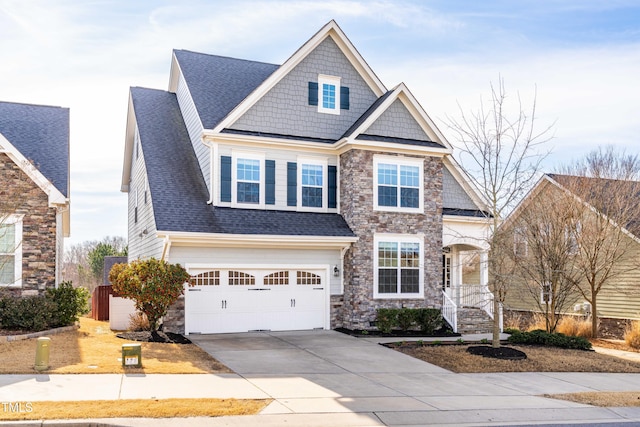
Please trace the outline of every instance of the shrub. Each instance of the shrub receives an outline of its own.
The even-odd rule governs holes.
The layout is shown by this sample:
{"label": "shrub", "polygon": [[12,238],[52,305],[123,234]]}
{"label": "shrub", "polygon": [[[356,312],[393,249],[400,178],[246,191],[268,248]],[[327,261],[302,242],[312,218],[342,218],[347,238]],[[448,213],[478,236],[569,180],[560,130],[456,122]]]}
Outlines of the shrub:
{"label": "shrub", "polygon": [[43,295],[20,297],[15,297],[8,295],[0,296],[0,328],[12,330],[39,331],[51,328],[70,325],[77,321],[78,316],[88,312],[88,291],[84,288],[73,288],[71,282],[63,282],[56,288],[47,289]]}
{"label": "shrub", "polygon": [[22,298],[10,297],[3,298],[0,310],[0,326],[5,329],[13,330],[36,331],[46,330],[52,322],[53,318],[53,314],[56,308],[55,304],[49,299],[44,296],[31,296]]}
{"label": "shrub", "polygon": [[400,329],[404,332],[408,331],[412,327],[414,323],[415,315],[415,311],[411,309],[404,308],[397,310],[397,324]]}
{"label": "shrub", "polygon": [[526,332],[514,331],[507,341],[514,344],[520,344],[539,345],[563,348],[571,349],[590,350],[592,347],[591,343],[585,338],[581,337],[572,337],[559,333],[549,333],[540,329]]}
{"label": "shrub", "polygon": [[376,312],[376,325],[379,331],[383,333],[390,333],[396,324],[397,320],[397,309],[379,308]]}
{"label": "shrub", "polygon": [[137,260],[127,264],[115,264],[108,275],[114,291],[126,298],[134,300],[136,309],[147,316],[152,331],[156,331],[159,326],[159,321],[166,313],[170,305],[174,303],[184,293],[184,285],[190,278],[189,273],[178,264],[170,264],[163,260],[153,258],[145,260]]}
{"label": "shrub", "polygon": [[640,321],[633,321],[627,325],[624,335],[624,339],[627,345],[633,348],[640,349]]}
{"label": "shrub", "polygon": [[422,308],[418,309],[415,309],[415,319],[417,323],[420,328],[421,332],[428,334],[432,334],[443,326],[443,320],[442,316],[441,311],[437,309],[427,308]]}
{"label": "shrub", "polygon": [[45,296],[56,304],[52,317],[50,327],[57,327],[71,325],[78,320],[78,316],[89,313],[89,308],[88,303],[89,293],[87,289],[83,287],[74,288],[71,282],[66,281],[59,284],[57,288],[51,288],[46,290]]}

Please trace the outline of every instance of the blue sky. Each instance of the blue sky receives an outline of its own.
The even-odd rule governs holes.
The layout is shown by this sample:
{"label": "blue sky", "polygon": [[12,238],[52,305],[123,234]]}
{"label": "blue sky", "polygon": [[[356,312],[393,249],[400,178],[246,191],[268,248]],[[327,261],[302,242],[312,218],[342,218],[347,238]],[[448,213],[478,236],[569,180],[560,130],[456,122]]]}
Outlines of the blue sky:
{"label": "blue sky", "polygon": [[441,122],[448,116],[458,117],[458,103],[465,112],[478,108],[480,95],[488,93],[489,83],[502,75],[508,92],[529,101],[537,87],[538,121],[542,127],[556,121],[550,147],[553,151],[545,165],[550,170],[602,145],[613,145],[636,154],[640,122],[640,7],[637,1],[510,0],[494,1],[396,1],[200,0],[157,1],[141,0],[0,0],[0,101],[58,105],[71,108],[71,235],[67,245],[114,235],[126,236],[126,194],[120,193],[128,88],[134,86],[167,89],[172,48],[177,48],[280,64],[329,20],[334,18],[388,88],[404,82],[454,145],[456,141]]}

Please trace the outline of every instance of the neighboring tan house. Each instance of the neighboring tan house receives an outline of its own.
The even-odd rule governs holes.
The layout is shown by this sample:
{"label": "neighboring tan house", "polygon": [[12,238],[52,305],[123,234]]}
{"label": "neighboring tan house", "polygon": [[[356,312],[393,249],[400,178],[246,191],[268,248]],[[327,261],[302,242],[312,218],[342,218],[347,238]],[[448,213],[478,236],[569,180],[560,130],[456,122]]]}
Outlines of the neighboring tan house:
{"label": "neighboring tan house", "polygon": [[[179,50],[173,52],[168,91],[133,87],[130,92],[122,186],[129,198],[129,259],[159,258],[185,266],[193,278],[183,297],[165,318],[165,328],[179,332],[198,333],[329,328],[373,329],[377,307],[444,307],[454,326],[462,281],[461,255],[479,252],[475,262],[486,258],[484,204],[452,157],[452,148],[404,84],[387,89],[334,21],[329,22],[282,65],[278,65]],[[476,275],[476,287],[486,284],[486,273]]]}
{"label": "neighboring tan house", "polygon": [[63,260],[63,238],[69,235],[69,108],[0,102],[0,179],[2,183],[0,190],[0,290],[7,289],[14,295],[23,296],[42,293],[46,288],[55,287],[61,280]]}
{"label": "neighboring tan house", "polygon": [[[545,174],[505,221],[503,226],[513,230],[513,250],[523,256],[518,262],[531,262],[532,252],[531,234],[526,238],[526,228],[531,226],[538,214],[526,216],[532,209],[538,209],[551,201],[562,208],[553,210],[552,215],[567,215],[566,221],[572,221],[566,211],[580,207],[573,221],[574,225],[569,227],[564,234],[560,233],[560,240],[565,239],[567,256],[566,271],[573,271],[577,264],[573,264],[572,257],[577,257],[588,247],[581,248],[581,238],[578,233],[590,233],[597,237],[590,229],[595,213],[602,214],[602,210],[594,206],[596,196],[605,210],[616,209],[616,196],[608,192],[616,192],[615,187],[630,195],[640,195],[640,182],[632,181],[615,181],[555,174]],[[615,214],[606,212],[602,217],[607,221],[608,227],[602,229],[614,239],[619,239],[620,261],[613,265],[612,280],[603,286],[597,298],[596,314],[599,318],[620,319],[640,319],[640,221],[635,212],[631,212],[626,224],[621,226],[610,220]],[[549,290],[542,284],[537,292],[532,285],[525,287],[520,279],[514,281],[513,286],[509,289],[504,305],[505,310],[526,311],[540,311],[540,306],[549,302]],[[567,299],[560,313],[571,314],[588,313],[591,308],[579,292],[566,292]],[[555,226],[553,217],[537,220],[551,231]],[[587,287],[583,276],[578,274],[572,277],[578,278],[583,287]],[[602,251],[608,250],[606,241],[601,241],[600,246]],[[588,250],[592,252],[594,246],[589,245]],[[578,194],[588,194],[580,198]],[[600,257],[600,262],[604,262],[604,257]],[[562,204],[569,200],[571,204]]]}

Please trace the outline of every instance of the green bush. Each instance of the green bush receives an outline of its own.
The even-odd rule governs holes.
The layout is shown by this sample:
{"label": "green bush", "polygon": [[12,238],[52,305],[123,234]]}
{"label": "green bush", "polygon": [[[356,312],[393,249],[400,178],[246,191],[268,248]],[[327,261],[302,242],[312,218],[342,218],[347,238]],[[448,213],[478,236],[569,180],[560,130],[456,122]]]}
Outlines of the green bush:
{"label": "green bush", "polygon": [[543,330],[532,330],[534,331],[524,332],[515,330],[508,339],[508,342],[514,344],[522,344],[539,345],[563,348],[571,349],[590,350],[592,349],[592,345],[586,338],[569,336],[559,333],[549,333]]}
{"label": "green bush", "polygon": [[11,330],[38,331],[72,324],[78,320],[78,316],[88,312],[88,291],[84,288],[73,288],[71,282],[62,282],[57,289],[47,289],[44,295],[17,297],[6,295],[0,295],[0,328]]}
{"label": "green bush", "polygon": [[379,308],[381,309],[377,309],[376,320],[376,325],[379,331],[383,333],[390,333],[394,327],[397,323],[397,309]]}
{"label": "green bush", "polygon": [[443,320],[442,315],[440,310],[431,308],[421,308],[419,309],[415,309],[415,318],[416,322],[420,328],[421,332],[428,334],[432,334],[443,326]]}
{"label": "green bush", "polygon": [[78,320],[78,316],[89,313],[89,308],[88,303],[89,293],[87,289],[82,287],[74,288],[71,282],[66,281],[59,284],[57,288],[51,288],[46,290],[46,296],[57,305],[53,317],[53,324],[48,326],[55,327],[66,326],[71,325]]}
{"label": "green bush", "polygon": [[31,331],[40,331],[48,328],[52,321],[54,315],[55,305],[52,301],[44,296],[31,296],[21,298],[9,297],[5,297],[0,304],[0,325],[3,329]]}
{"label": "green bush", "polygon": [[413,325],[415,321],[415,311],[411,309],[404,308],[402,309],[397,309],[397,326],[404,332],[408,331]]}

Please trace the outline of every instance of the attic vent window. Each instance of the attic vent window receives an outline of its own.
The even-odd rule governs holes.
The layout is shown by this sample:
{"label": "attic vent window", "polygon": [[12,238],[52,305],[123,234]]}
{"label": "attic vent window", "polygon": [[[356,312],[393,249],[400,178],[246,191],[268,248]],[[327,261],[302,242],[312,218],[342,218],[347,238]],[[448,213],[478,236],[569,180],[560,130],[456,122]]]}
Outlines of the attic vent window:
{"label": "attic vent window", "polygon": [[309,82],[308,89],[309,87],[309,105],[317,106],[317,111],[321,113],[335,114],[339,115],[341,110],[349,110],[349,87],[340,86],[341,81],[340,77],[325,75],[320,74],[317,82]]}

